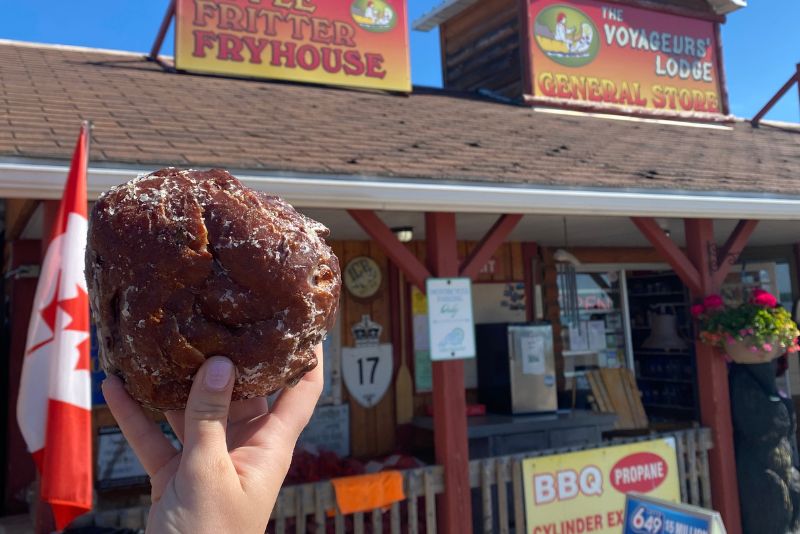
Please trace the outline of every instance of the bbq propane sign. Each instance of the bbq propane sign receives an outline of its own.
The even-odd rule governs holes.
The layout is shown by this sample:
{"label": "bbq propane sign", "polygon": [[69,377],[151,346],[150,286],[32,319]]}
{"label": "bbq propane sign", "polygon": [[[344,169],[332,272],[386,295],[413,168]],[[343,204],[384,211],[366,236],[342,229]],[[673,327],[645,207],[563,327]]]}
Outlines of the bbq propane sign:
{"label": "bbq propane sign", "polygon": [[590,0],[576,0],[566,3],[555,0],[529,0],[530,55],[534,97],[585,104],[641,108],[667,114],[721,114],[722,110],[714,23],[707,21]]}
{"label": "bbq propane sign", "polygon": [[403,91],[411,90],[405,0],[177,0],[175,56],[176,69],[188,71]]}
{"label": "bbq propane sign", "polygon": [[522,462],[527,527],[526,532],[530,534],[571,534],[584,533],[619,534],[624,524],[626,493],[634,492],[674,502],[680,501],[680,493],[675,438],[662,439],[551,456],[529,458]]}

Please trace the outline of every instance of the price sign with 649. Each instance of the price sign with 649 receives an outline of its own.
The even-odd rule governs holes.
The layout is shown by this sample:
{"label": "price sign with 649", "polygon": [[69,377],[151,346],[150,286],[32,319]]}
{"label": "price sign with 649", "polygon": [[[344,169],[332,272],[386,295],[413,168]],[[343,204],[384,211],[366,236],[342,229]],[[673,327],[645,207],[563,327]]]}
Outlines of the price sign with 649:
{"label": "price sign with 649", "polygon": [[725,529],[720,517],[717,512],[686,504],[666,501],[645,495],[629,492],[626,496],[625,523],[623,534],[725,534]]}
{"label": "price sign with 649", "polygon": [[633,533],[640,534],[662,534],[664,526],[664,516],[660,511],[649,509],[639,505],[634,511],[630,519],[630,526]]}

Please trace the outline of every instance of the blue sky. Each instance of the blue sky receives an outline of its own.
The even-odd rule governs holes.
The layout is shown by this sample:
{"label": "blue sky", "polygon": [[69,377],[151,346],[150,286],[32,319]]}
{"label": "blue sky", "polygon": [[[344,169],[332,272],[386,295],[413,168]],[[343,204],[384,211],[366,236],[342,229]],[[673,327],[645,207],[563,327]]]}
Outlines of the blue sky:
{"label": "blue sky", "polygon": [[[0,20],[0,38],[137,51],[149,50],[168,2],[162,0],[4,0]],[[800,57],[800,32],[797,27],[800,16],[800,0],[750,0],[750,6],[731,15],[723,30],[724,56],[732,111],[736,116],[752,117],[791,75]],[[412,77],[415,84],[441,86],[437,32],[423,33],[411,31],[412,61]],[[771,119],[800,122],[800,106],[796,89],[785,96],[767,117]],[[407,0],[412,21],[438,4],[442,0]],[[163,52],[172,54],[172,38],[169,34]]]}

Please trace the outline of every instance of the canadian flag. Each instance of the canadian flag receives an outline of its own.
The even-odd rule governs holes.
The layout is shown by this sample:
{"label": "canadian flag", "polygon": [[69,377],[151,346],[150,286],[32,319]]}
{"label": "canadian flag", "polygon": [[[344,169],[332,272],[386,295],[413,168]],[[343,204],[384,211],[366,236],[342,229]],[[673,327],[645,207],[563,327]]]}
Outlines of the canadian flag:
{"label": "canadian flag", "polygon": [[26,350],[17,405],[17,420],[29,450],[32,454],[40,474],[40,498],[51,505],[57,528],[61,530],[76,517],[91,509],[92,498],[91,400],[89,305],[84,269],[84,257],[87,239],[87,203],[88,123],[84,123],[81,128],[64,191],[40,273],[27,335]]}

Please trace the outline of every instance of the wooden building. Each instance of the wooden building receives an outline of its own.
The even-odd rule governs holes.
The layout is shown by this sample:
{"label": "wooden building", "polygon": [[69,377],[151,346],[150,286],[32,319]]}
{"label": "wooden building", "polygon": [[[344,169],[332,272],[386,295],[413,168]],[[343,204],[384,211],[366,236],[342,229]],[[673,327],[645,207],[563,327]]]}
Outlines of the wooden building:
{"label": "wooden building", "polygon": [[[0,45],[0,201],[4,213],[5,347],[5,397],[15,400],[43,235],[57,203],[80,119],[93,121],[88,198],[139,174],[165,166],[226,168],[250,187],[279,195],[332,229],[331,241],[344,269],[365,257],[373,279],[357,290],[346,276],[337,329],[325,354],[341,366],[342,351],[355,346],[358,323],[381,325],[378,343],[391,344],[390,385],[366,404],[350,392],[340,367],[333,364],[319,412],[346,423],[332,439],[345,440],[350,456],[366,461],[406,452],[437,466],[433,476],[408,483],[427,492],[428,528],[437,523],[442,532],[470,532],[480,504],[469,489],[492,477],[469,469],[479,446],[491,457],[547,448],[598,446],[603,432],[614,427],[614,416],[592,412],[581,377],[591,367],[634,369],[652,429],[709,428],[708,487],[691,489],[721,513],[730,534],[740,532],[726,364],[710,347],[694,342],[690,322],[685,325],[686,353],[678,365],[663,354],[655,361],[640,350],[650,332],[645,318],[652,304],[682,307],[719,289],[762,286],[790,305],[799,295],[800,189],[797,126],[764,122],[758,127],[728,115],[720,42],[710,37],[706,57],[715,76],[717,106],[712,111],[708,94],[684,110],[630,105],[618,83],[611,103],[585,89],[584,98],[538,95],[532,41],[537,37],[529,10],[541,0],[450,0],[415,24],[420,29],[440,28],[445,89],[416,88],[408,95],[180,73],[133,53],[3,41]],[[474,360],[432,361],[417,344],[427,279],[469,277],[476,311],[504,323],[549,321],[553,334],[559,412],[545,417],[468,418],[467,411],[482,403]],[[700,22],[717,38],[726,13],[742,6],[735,0],[616,0],[616,8]],[[5,424],[4,512],[23,513],[34,472],[14,420],[14,403],[9,401]],[[601,310],[618,314],[602,331],[607,347],[577,350],[565,313],[564,265],[570,265],[584,295],[581,322],[597,321]],[[137,505],[142,487],[114,488],[126,475],[100,471],[97,501],[105,506]],[[278,513],[278,523],[295,514],[298,528],[306,526],[306,498],[323,527],[326,490],[315,497],[295,492]],[[100,398],[94,412],[98,440],[113,444],[113,423]],[[520,474],[498,468],[493,472],[499,488]],[[800,394],[797,361],[791,363],[792,391]],[[576,365],[578,352],[595,354],[596,359]],[[689,394],[691,404],[663,408]],[[505,500],[496,513],[508,520]],[[581,30],[588,41],[603,34]],[[685,389],[663,386],[683,382]]]}

